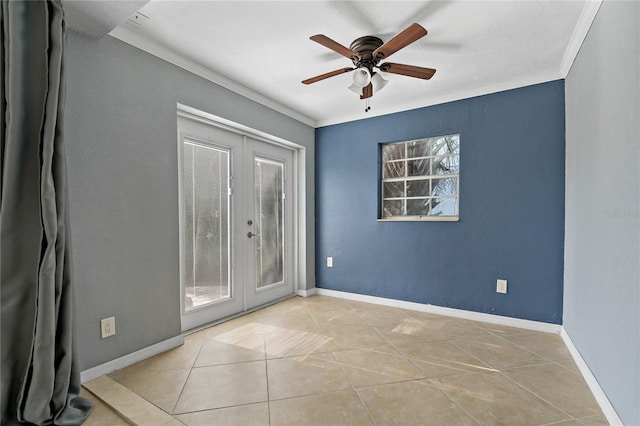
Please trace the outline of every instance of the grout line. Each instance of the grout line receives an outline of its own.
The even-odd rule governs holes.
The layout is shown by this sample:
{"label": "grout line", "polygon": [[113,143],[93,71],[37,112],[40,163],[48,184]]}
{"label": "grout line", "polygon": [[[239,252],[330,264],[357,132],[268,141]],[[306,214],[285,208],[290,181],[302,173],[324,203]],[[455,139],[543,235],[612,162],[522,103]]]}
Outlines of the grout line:
{"label": "grout line", "polygon": [[575,419],[575,418],[564,410],[554,404],[536,393],[514,379],[505,374],[501,370],[497,373],[506,378],[536,397],[550,405],[569,417],[569,419],[559,419],[556,423],[564,420]]}
{"label": "grout line", "polygon": [[185,388],[190,378],[193,371],[195,365],[204,345],[205,338],[203,338],[199,347],[196,355],[190,368],[189,367],[189,372],[184,382],[176,400],[171,409],[170,415],[174,416],[173,415],[179,402],[181,398]]}
{"label": "grout line", "polygon": [[186,379],[179,393],[175,403],[173,405],[169,414],[173,416],[174,413],[179,402],[181,398],[187,383],[192,373],[193,369],[190,369]]}
{"label": "grout line", "polygon": [[263,348],[264,354],[265,372],[266,382],[267,400],[268,420],[270,426],[272,422],[271,419],[271,399],[269,389],[268,362],[266,348],[266,338],[263,333]]}
{"label": "grout line", "polygon": [[[475,422],[479,425],[483,424],[479,421],[460,404],[435,382],[433,382],[433,386],[442,393],[460,409],[465,413]],[[476,373],[471,373],[474,374]]]}
{"label": "grout line", "polygon": [[374,425],[378,425],[377,424],[373,418],[366,405],[362,400],[361,396],[360,395],[357,391],[358,390],[353,389],[353,391],[356,395],[361,404],[361,405],[364,409],[367,415],[371,421]]}
{"label": "grout line", "polygon": [[482,360],[472,353],[455,343],[461,341],[459,340],[453,340],[449,342],[461,351],[465,353],[475,359],[480,363],[484,365],[489,369],[494,370],[498,370],[486,362]]}
{"label": "grout line", "polygon": [[[515,343],[507,338],[511,336],[502,336],[495,334],[495,336],[504,340],[512,344],[533,354],[541,358],[550,362],[557,362],[536,352],[523,344]],[[566,345],[562,341],[562,346],[566,348]],[[572,359],[568,359],[567,361],[572,361]],[[515,335],[510,335],[513,336]]]}

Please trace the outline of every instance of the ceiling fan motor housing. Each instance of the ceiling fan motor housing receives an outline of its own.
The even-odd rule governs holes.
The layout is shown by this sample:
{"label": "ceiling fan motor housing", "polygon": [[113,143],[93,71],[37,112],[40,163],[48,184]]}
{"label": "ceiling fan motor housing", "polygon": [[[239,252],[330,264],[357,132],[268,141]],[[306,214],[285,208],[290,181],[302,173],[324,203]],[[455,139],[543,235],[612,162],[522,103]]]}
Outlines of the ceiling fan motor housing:
{"label": "ceiling fan motor housing", "polygon": [[374,58],[372,54],[377,48],[383,45],[383,41],[379,38],[374,36],[364,36],[356,39],[350,44],[350,50],[356,53],[360,56],[359,60],[357,57],[352,58],[352,62],[357,68],[366,67],[372,74],[373,70],[373,67],[377,65],[379,61],[379,59]]}

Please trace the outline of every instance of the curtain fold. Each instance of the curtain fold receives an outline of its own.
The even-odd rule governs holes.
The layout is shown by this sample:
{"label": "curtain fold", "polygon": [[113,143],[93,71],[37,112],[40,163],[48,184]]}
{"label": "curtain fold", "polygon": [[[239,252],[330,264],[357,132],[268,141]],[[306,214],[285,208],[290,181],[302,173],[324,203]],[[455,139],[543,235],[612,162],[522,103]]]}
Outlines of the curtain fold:
{"label": "curtain fold", "polygon": [[78,425],[84,421],[91,409],[91,402],[79,397],[80,381],[74,346],[74,304],[63,130],[64,78],[63,55],[66,31],[61,1],[2,1],[0,11],[0,126],[1,131],[0,152],[0,294],[1,316],[0,330],[1,376],[0,412],[3,425],[22,424]]}

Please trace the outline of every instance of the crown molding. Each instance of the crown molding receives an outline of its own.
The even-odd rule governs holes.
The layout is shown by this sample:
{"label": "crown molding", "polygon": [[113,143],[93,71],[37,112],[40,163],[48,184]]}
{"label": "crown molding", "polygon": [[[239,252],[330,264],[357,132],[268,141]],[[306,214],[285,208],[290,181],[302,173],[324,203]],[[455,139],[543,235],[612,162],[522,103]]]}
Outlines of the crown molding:
{"label": "crown molding", "polygon": [[171,50],[155,42],[142,37],[133,31],[120,25],[108,34],[121,41],[166,61],[196,75],[278,112],[312,127],[315,127],[316,123],[313,119],[262,95],[219,74],[206,67]]}
{"label": "crown molding", "polygon": [[533,75],[522,78],[496,84],[465,90],[449,93],[445,95],[437,96],[420,101],[387,108],[374,106],[368,113],[360,113],[347,116],[334,117],[324,120],[320,120],[316,122],[316,128],[360,120],[427,107],[456,101],[500,92],[552,81],[565,78],[557,72],[550,72]]}
{"label": "crown molding", "polygon": [[562,78],[566,78],[581,47],[600,7],[602,3],[602,0],[590,0],[585,2],[583,9],[579,17],[569,42],[565,50],[561,64],[560,71],[562,75]]}

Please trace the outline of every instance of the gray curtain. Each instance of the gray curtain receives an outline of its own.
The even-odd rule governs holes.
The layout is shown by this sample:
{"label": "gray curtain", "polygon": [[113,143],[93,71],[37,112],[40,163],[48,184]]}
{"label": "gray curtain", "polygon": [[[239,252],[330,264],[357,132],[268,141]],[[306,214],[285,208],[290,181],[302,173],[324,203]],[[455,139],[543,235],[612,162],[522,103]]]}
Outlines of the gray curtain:
{"label": "gray curtain", "polygon": [[64,94],[63,55],[66,33],[62,7],[59,1],[2,1],[0,11],[0,123],[1,135],[0,158],[0,229],[1,377],[1,425],[34,424],[76,425],[82,423],[92,408],[90,402],[79,397],[80,383],[74,348],[74,294],[72,285],[67,190],[63,144],[63,106]]}

